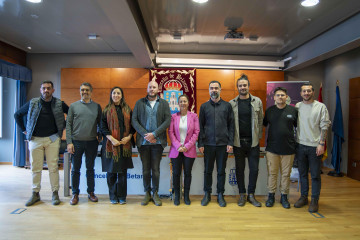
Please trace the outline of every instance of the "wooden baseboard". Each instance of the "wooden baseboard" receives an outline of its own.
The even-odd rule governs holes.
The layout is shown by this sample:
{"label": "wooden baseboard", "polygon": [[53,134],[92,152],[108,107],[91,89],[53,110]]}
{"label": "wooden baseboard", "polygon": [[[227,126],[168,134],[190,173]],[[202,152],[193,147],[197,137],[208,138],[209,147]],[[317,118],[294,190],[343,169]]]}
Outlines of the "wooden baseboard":
{"label": "wooden baseboard", "polygon": [[12,162],[0,162],[0,165],[12,165]]}

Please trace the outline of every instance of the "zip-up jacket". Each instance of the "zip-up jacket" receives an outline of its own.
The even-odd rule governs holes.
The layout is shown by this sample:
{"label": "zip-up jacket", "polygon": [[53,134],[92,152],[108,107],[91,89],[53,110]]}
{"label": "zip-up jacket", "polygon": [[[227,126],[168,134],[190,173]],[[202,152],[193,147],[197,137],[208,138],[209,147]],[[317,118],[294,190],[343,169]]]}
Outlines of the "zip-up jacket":
{"label": "zip-up jacket", "polygon": [[[251,147],[256,147],[259,143],[259,139],[263,138],[262,137],[263,124],[263,107],[261,99],[257,97],[250,94],[251,113],[251,117],[252,139],[252,143]],[[239,130],[238,103],[239,96],[238,96],[231,100],[230,99],[230,104],[231,104],[234,115],[235,121],[235,127],[234,146],[237,147],[241,147],[240,144],[240,138],[241,138]]]}

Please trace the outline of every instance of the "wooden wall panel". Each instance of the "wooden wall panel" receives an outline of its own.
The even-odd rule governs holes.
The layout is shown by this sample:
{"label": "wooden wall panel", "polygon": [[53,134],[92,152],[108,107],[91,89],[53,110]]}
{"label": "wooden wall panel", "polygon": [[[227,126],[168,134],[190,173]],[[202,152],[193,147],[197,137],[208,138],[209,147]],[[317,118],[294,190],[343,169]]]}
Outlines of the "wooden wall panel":
{"label": "wooden wall panel", "polygon": [[[349,140],[360,139],[360,134],[359,136],[360,130],[360,118],[349,118],[349,132],[348,136]],[[360,145],[359,146],[360,148]]]}
{"label": "wooden wall panel", "polygon": [[[123,88],[124,94],[127,102],[131,108],[134,108],[136,101],[141,98],[146,96],[146,90],[149,79],[149,73],[147,69],[121,68],[67,68],[61,70],[61,98],[69,105],[73,102],[80,100],[79,88],[81,83],[87,81],[93,85],[93,100],[97,102],[104,108],[109,101],[110,93],[110,89],[115,86]],[[247,74],[250,80],[250,93],[258,97],[263,101],[264,111],[266,104],[266,81],[284,81],[284,73],[279,71],[233,70],[211,69],[197,69],[196,74],[197,84],[196,82],[197,91],[196,89],[197,112],[198,114],[201,104],[209,100],[209,94],[208,85],[211,80],[217,80],[221,82],[222,88],[221,96],[225,101],[229,101],[238,95],[236,84],[236,79],[243,73]],[[261,142],[261,146],[264,146],[264,136]]]}
{"label": "wooden wall panel", "polygon": [[348,177],[355,179],[360,181],[360,135],[359,137],[360,129],[360,117],[359,113],[360,107],[360,77],[356,78],[350,79],[349,84],[349,112],[348,135],[348,169],[347,173]]}
{"label": "wooden wall panel", "polygon": [[111,78],[111,84],[110,82],[111,87],[118,86],[125,89],[126,88],[147,88],[147,85],[149,81],[149,70],[145,69],[133,68],[112,68],[111,71],[110,80]]}
{"label": "wooden wall panel", "polygon": [[360,160],[360,139],[354,139],[351,141],[349,141],[348,146],[348,156],[349,156],[354,159]]}
{"label": "wooden wall panel", "polygon": [[235,80],[237,80],[242,74],[246,74],[247,75],[250,82],[250,90],[264,90],[266,93],[266,82],[269,81],[284,81],[284,72],[280,71],[269,71],[249,70],[235,70]]}
{"label": "wooden wall panel", "polygon": [[349,114],[349,118],[360,118],[360,96],[357,98],[349,98],[349,109],[351,109],[350,113]]}
{"label": "wooden wall panel", "polygon": [[229,90],[234,88],[234,70],[211,69],[197,69],[196,72],[196,89],[198,90],[203,89],[207,89],[209,88],[209,84],[212,80],[216,80],[220,82],[221,84],[222,89],[226,89]]}
{"label": "wooden wall panel", "polygon": [[350,79],[349,84],[349,90],[353,90],[352,89],[355,91],[349,91],[349,99],[360,98],[360,78],[353,78],[355,79]]}
{"label": "wooden wall panel", "polygon": [[0,59],[4,60],[8,62],[24,66],[26,66],[26,52],[8,44],[1,41],[0,42]]}
{"label": "wooden wall panel", "polygon": [[140,99],[141,98],[145,97],[147,94],[146,87],[137,89],[133,88],[129,88],[123,89],[126,101],[131,108],[132,109],[135,107],[136,101]]}
{"label": "wooden wall panel", "polygon": [[[110,94],[110,88],[105,89],[107,88],[100,89],[94,88],[92,94],[92,100],[100,104],[103,109],[108,103]],[[76,89],[72,88],[74,89],[62,89],[61,94],[61,98],[64,102],[70,106],[71,103],[81,100],[80,91],[77,87]]]}
{"label": "wooden wall panel", "polygon": [[76,88],[80,88],[81,83],[85,82],[89,82],[95,88],[105,88],[110,89],[110,68],[67,68],[65,69],[61,69],[61,88]]}

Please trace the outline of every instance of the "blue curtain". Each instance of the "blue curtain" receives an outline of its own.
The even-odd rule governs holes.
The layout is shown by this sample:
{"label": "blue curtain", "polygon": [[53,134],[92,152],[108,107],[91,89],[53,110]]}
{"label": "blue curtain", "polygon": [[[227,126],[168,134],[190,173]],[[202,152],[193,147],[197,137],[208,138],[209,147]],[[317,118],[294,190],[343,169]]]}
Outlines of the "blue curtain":
{"label": "blue curtain", "polygon": [[0,60],[0,76],[13,79],[16,80],[18,80],[26,82],[31,82],[32,80],[32,70],[26,67],[11,63],[8,62],[1,59]]}
{"label": "blue curtain", "polygon": [[[14,148],[13,165],[16,166],[21,167],[25,166],[26,160],[26,156],[25,151],[26,153],[25,144],[25,136],[22,132],[22,130],[18,127],[16,123],[15,122],[14,133]],[[22,106],[26,103],[26,83],[18,80],[17,83],[16,88],[17,88],[16,92],[15,107],[14,112],[16,111]]]}
{"label": "blue curtain", "polygon": [[[10,79],[17,80],[16,100],[14,112],[18,110],[20,107],[26,103],[26,82],[32,82],[32,70],[26,67],[11,63],[4,60],[0,59],[0,76]],[[14,142],[13,165],[15,166],[25,166],[25,136],[18,127],[15,122],[14,133]]]}

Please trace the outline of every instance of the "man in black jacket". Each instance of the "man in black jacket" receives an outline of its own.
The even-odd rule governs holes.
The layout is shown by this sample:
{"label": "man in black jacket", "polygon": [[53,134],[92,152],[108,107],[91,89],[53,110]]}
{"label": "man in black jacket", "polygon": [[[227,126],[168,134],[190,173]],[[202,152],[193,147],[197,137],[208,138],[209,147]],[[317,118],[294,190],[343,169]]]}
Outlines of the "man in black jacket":
{"label": "man in black jacket", "polygon": [[204,163],[205,167],[204,174],[204,189],[205,195],[201,203],[202,206],[206,206],[211,201],[212,183],[212,174],[214,167],[215,160],[216,160],[217,170],[217,200],[220,207],[226,207],[226,202],[224,198],[225,184],[225,171],[228,154],[233,150],[234,132],[234,115],[230,104],[220,98],[221,86],[220,82],[216,81],[210,81],[209,88],[210,100],[202,104],[200,108],[199,120],[200,124],[200,133],[198,139],[198,143],[199,151],[204,154]]}

